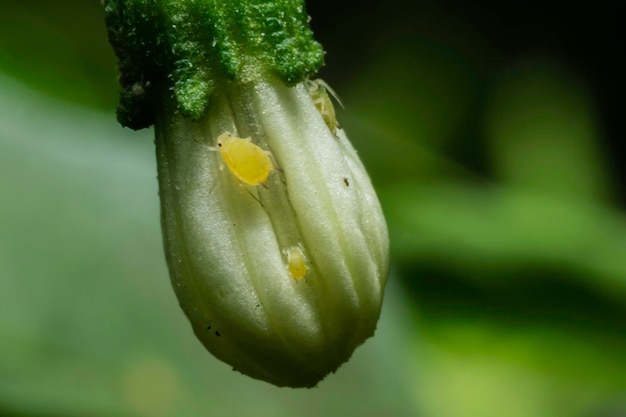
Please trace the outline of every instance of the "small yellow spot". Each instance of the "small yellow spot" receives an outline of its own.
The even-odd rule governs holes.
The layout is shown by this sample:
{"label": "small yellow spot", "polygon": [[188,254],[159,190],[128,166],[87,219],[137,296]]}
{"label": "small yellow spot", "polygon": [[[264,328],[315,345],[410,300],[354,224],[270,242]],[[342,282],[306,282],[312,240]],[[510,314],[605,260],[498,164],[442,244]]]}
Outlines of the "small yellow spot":
{"label": "small yellow spot", "polygon": [[339,104],[343,107],[341,102],[333,90],[329,87],[327,83],[320,79],[314,80],[307,80],[307,88],[315,106],[322,116],[325,123],[334,136],[338,127],[339,128],[334,107],[330,98],[329,93],[336,99]]}
{"label": "small yellow spot", "polygon": [[299,280],[306,277],[308,271],[308,267],[306,258],[303,251],[302,247],[298,245],[299,246],[293,246],[283,251],[287,257],[287,268],[290,274],[294,279]]}
{"label": "small yellow spot", "polygon": [[270,173],[276,169],[270,157],[268,152],[251,142],[251,137],[243,139],[235,136],[227,132],[223,132],[217,139],[217,147],[211,149],[218,150],[224,162],[232,174],[242,183],[253,186],[261,185],[267,188],[267,179]]}

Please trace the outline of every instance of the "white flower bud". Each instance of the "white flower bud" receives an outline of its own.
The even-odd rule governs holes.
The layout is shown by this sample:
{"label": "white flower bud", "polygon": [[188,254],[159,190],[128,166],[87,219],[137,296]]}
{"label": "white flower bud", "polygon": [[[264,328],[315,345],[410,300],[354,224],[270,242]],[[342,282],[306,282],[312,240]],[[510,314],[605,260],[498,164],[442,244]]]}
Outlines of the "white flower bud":
{"label": "white flower bud", "polygon": [[[218,87],[211,96],[207,112],[198,122],[176,113],[171,97],[157,115],[156,138],[165,251],[174,289],[196,335],[211,353],[240,372],[279,386],[311,387],[348,360],[355,348],[374,333],[380,312],[388,265],[388,234],[381,208],[368,176],[355,151],[340,128],[333,133],[316,107],[304,83],[290,89],[277,80],[242,85],[233,83]],[[222,154],[211,149],[226,131],[236,138],[251,138],[251,143],[267,152],[275,168],[267,178],[266,185],[248,185],[237,178],[237,168],[223,163]],[[235,158],[240,150],[229,149]]]}

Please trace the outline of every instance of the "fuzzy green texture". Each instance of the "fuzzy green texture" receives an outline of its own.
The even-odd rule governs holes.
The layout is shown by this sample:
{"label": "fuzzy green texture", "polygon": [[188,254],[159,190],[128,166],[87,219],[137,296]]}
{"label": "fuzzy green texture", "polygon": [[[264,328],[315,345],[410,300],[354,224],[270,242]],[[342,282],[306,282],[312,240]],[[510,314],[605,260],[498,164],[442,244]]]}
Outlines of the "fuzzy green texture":
{"label": "fuzzy green texture", "polygon": [[104,5],[109,39],[119,60],[121,93],[117,119],[123,126],[139,129],[153,125],[154,119],[151,96],[155,85],[166,85],[173,91],[179,111],[187,117],[198,119],[204,112],[216,83],[235,81],[245,83],[261,79],[266,76],[277,77],[290,87],[314,74],[323,64],[324,52],[320,44],[313,40],[303,0],[107,0]]}

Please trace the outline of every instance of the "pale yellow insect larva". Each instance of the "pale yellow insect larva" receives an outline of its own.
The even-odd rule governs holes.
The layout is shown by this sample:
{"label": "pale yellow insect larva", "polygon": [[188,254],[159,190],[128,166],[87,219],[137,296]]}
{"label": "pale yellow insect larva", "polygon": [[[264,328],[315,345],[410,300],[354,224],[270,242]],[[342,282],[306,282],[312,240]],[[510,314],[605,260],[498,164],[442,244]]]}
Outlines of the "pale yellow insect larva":
{"label": "pale yellow insect larva", "polygon": [[306,258],[303,250],[301,246],[297,245],[286,249],[283,251],[287,258],[287,268],[290,274],[294,279],[299,280],[305,278],[308,273],[308,267]]}
{"label": "pale yellow insect larva", "polygon": [[253,186],[261,185],[267,188],[267,180],[270,173],[276,169],[268,152],[252,142],[250,137],[246,138],[240,138],[235,136],[228,132],[223,132],[217,139],[216,148],[210,148],[219,151],[222,158],[231,173],[242,183]]}
{"label": "pale yellow insect larva", "polygon": [[337,121],[335,110],[328,92],[332,95],[343,108],[343,105],[334,91],[330,88],[326,82],[320,79],[313,80],[307,80],[307,88],[315,106],[322,116],[325,123],[334,136],[339,125]]}

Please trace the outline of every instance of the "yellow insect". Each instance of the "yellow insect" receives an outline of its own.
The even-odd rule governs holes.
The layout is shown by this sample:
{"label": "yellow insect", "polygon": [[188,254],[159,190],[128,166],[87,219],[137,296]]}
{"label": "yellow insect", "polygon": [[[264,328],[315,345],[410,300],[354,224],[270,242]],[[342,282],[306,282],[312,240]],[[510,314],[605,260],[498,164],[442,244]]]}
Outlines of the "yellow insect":
{"label": "yellow insect", "polygon": [[334,107],[328,93],[332,95],[343,108],[343,105],[336,94],[325,81],[319,79],[314,80],[307,80],[307,87],[314,104],[322,116],[325,123],[333,135],[336,135],[336,130],[340,127],[337,121]]}
{"label": "yellow insect", "polygon": [[228,132],[223,132],[217,139],[217,146],[209,149],[218,151],[227,167],[234,176],[242,183],[253,186],[261,185],[267,188],[267,180],[270,173],[277,169],[273,163],[269,152],[264,150],[257,145],[251,142],[251,138],[240,138],[235,136]]}
{"label": "yellow insect", "polygon": [[305,278],[308,272],[308,267],[306,258],[303,250],[301,246],[297,245],[298,246],[293,246],[283,251],[287,257],[287,268],[290,274],[294,279],[299,280]]}

